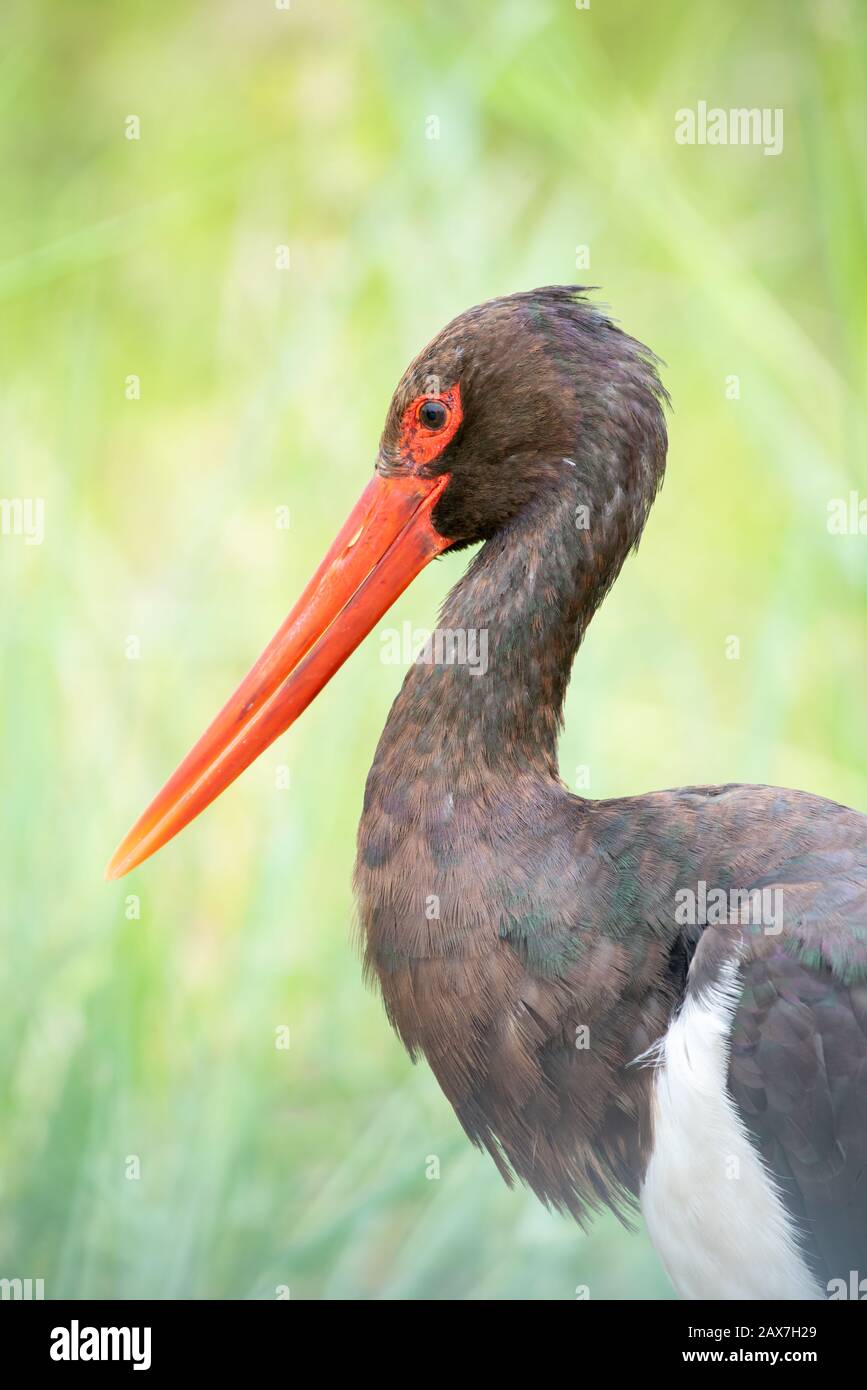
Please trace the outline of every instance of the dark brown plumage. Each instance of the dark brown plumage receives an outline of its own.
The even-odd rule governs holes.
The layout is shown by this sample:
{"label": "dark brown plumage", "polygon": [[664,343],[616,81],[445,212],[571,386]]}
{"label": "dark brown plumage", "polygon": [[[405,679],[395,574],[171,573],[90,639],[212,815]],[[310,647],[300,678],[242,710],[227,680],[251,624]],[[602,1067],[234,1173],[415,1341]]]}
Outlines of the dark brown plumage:
{"label": "dark brown plumage", "polygon": [[[556,742],[569,670],[586,625],[638,537],[663,474],[666,436],[653,357],[570,290],[555,288],[496,302],[458,318],[412,364],[395,394],[380,450],[389,461],[400,412],[431,376],[462,384],[463,428],[433,468],[453,476],[433,517],[438,529],[462,543],[487,541],[443,606],[441,628],[487,630],[490,668],[483,678],[463,664],[414,665],[393,707],[369,776],[360,830],[356,880],[368,971],[378,982],[390,1018],[412,1055],[424,1054],[472,1140],[488,1149],[506,1178],[514,1172],[547,1201],[582,1218],[601,1201],[621,1210],[638,1191],[651,1142],[651,1068],[631,1064],[662,1035],[685,994],[716,980],[723,960],[739,959],[744,986],[734,1028],[730,1089],[802,1229],[821,1280],[864,1263],[867,1219],[867,819],[816,796],[764,787],[689,788],[595,803],[570,794],[557,777]],[[752,926],[684,927],[676,921],[676,891],[700,880],[726,889],[782,886],[787,913],[780,938]],[[589,507],[589,529],[575,529],[576,508]]]}

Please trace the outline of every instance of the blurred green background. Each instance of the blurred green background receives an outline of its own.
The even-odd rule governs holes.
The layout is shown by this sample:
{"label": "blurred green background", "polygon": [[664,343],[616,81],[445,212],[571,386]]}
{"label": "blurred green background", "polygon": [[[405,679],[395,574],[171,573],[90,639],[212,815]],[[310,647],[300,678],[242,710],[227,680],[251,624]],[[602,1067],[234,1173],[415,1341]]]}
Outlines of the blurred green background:
{"label": "blurred green background", "polygon": [[[47,1296],[273,1298],[281,1285],[300,1298],[488,1298],[671,1297],[648,1240],[601,1217],[588,1234],[502,1184],[489,1160],[471,1150],[428,1071],[410,1066],[361,976],[352,943],[351,873],[364,778],[400,676],[373,635],[299,723],[194,827],[126,881],[103,883],[107,855],[281,621],[368,476],[389,396],[407,360],[456,312],[489,296],[557,281],[595,284],[621,323],[662,355],[674,404],[668,478],[644,542],[590,631],[570,691],[560,762],[569,785],[587,765],[594,797],[727,779],[793,784],[866,809],[867,536],[828,534],[828,500],[866,491],[865,14],[854,2],[658,3],[491,0],[487,3],[230,0],[6,3],[0,78],[3,217],[0,226],[2,497],[45,499],[44,543],[0,535],[3,796],[0,802],[0,1277],[43,1277]],[[784,152],[676,144],[674,112],[697,104],[784,108]],[[383,624],[432,624],[439,600],[467,562],[460,554],[427,570]]]}

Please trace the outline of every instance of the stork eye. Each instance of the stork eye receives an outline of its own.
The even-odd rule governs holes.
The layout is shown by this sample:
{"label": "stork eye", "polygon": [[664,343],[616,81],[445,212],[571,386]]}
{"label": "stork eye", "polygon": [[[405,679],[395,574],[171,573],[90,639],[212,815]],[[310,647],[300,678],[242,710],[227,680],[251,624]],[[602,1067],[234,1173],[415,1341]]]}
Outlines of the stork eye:
{"label": "stork eye", "polygon": [[442,429],[448,421],[449,415],[448,409],[442,401],[434,399],[429,399],[422,402],[418,410],[418,421],[425,429],[433,431]]}
{"label": "stork eye", "polygon": [[461,427],[463,416],[459,383],[455,382],[446,389],[435,394],[421,394],[406,404],[400,419],[400,431],[394,446],[387,440],[387,447],[394,450],[402,461],[417,469],[432,463],[443,455]]}

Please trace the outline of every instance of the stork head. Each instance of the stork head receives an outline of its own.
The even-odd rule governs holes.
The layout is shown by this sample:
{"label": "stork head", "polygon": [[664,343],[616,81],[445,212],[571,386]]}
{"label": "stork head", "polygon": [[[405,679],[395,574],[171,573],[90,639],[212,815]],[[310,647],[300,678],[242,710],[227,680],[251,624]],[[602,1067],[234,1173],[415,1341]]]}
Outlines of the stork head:
{"label": "stork head", "polygon": [[545,492],[580,486],[589,507],[619,531],[626,549],[637,540],[662,475],[665,453],[664,397],[651,354],[591,306],[576,287],[550,287],[491,301],[464,313],[448,325],[406,369],[389,406],[373,476],[296,605],[241,684],[118,847],[105,873],[118,878],[151,855],[195,817],[294,721],[423,567],[440,553],[491,538]]}
{"label": "stork head", "polygon": [[456,548],[489,538],[512,520],[538,493],[564,487],[564,461],[575,470],[588,505],[601,513],[618,490],[633,503],[638,532],[662,477],[667,442],[662,405],[665,399],[652,353],[620,330],[574,287],[555,286],[513,295],[470,309],[448,324],[407,368],[390,403],[376,466],[383,476],[450,477],[432,515],[434,527]]}

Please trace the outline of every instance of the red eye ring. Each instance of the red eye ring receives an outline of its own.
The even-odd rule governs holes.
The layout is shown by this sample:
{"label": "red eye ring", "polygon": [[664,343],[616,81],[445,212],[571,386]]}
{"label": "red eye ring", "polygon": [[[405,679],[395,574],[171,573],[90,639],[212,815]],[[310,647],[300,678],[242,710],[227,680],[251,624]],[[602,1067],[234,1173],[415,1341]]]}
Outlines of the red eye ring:
{"label": "red eye ring", "polygon": [[[428,392],[412,400],[403,411],[396,450],[403,461],[416,468],[435,462],[449,445],[461,426],[463,415],[460,387],[457,383],[435,394]],[[422,415],[423,410],[429,412],[430,422],[425,421]]]}

